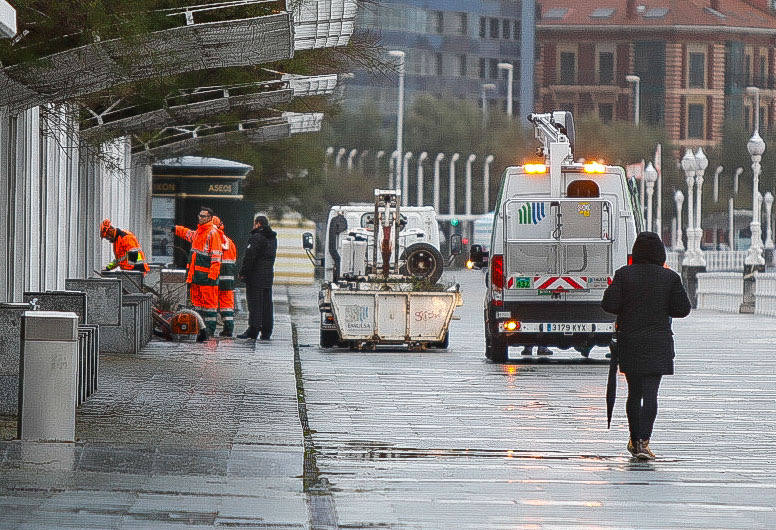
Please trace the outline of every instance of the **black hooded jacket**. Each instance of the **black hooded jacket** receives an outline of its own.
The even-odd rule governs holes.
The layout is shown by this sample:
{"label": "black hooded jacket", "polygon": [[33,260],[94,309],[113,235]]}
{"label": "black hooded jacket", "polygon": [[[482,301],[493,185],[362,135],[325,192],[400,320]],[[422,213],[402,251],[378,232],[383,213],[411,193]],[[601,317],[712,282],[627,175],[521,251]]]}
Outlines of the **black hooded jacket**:
{"label": "black hooded jacket", "polygon": [[277,234],[267,226],[262,226],[252,230],[248,246],[245,253],[240,271],[240,277],[244,278],[249,288],[271,288],[274,280],[274,263],[276,258],[277,244]]}
{"label": "black hooded jacket", "polygon": [[642,232],[638,236],[632,250],[633,264],[617,270],[613,281],[604,294],[602,304],[603,310],[617,315],[618,335],[618,357],[620,369],[623,373],[641,375],[652,374],[673,375],[674,344],[671,328],[671,317],[685,317],[690,313],[691,305],[680,278],[674,271],[663,267],[666,257],[664,245],[657,234],[650,232]]}

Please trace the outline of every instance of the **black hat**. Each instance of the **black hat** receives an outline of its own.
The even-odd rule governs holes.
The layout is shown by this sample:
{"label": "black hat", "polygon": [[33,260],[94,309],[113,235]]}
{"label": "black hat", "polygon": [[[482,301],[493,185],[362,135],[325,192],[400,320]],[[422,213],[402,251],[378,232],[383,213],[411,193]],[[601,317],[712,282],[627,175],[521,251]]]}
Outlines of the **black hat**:
{"label": "black hat", "polygon": [[662,266],[666,260],[666,254],[664,244],[658,235],[653,232],[642,232],[638,234],[632,250],[633,263],[646,263],[660,265]]}

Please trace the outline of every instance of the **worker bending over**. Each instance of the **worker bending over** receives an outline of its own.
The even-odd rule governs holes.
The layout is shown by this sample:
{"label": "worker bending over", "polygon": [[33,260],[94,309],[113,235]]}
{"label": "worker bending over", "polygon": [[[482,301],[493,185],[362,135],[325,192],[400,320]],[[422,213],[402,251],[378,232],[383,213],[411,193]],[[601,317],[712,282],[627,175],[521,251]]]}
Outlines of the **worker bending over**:
{"label": "worker bending over", "polygon": [[113,226],[110,220],[106,219],[102,221],[100,228],[100,237],[109,241],[113,244],[114,259],[106,266],[106,270],[112,270],[117,267],[122,270],[135,271],[141,271],[145,275],[150,269],[136,236],[131,232],[126,230],[122,230]]}

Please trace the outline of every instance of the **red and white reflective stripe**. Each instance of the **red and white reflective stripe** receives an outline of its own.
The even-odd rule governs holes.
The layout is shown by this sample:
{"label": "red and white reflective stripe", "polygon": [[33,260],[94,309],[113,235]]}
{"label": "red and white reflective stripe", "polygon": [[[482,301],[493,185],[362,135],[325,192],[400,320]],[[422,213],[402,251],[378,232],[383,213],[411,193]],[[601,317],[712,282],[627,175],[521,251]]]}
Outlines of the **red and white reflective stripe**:
{"label": "red and white reflective stripe", "polygon": [[557,276],[549,276],[551,277],[536,276],[534,279],[534,287],[539,290],[582,290],[587,288],[587,277]]}

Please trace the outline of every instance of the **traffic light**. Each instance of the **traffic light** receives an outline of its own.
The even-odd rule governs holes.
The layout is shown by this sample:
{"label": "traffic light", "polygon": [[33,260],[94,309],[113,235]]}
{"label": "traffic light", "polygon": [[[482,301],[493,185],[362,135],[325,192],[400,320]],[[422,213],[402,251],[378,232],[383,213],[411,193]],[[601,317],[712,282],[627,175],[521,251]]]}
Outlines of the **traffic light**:
{"label": "traffic light", "polygon": [[450,221],[451,226],[455,227],[459,225],[459,221],[460,222],[458,218],[451,218]]}

